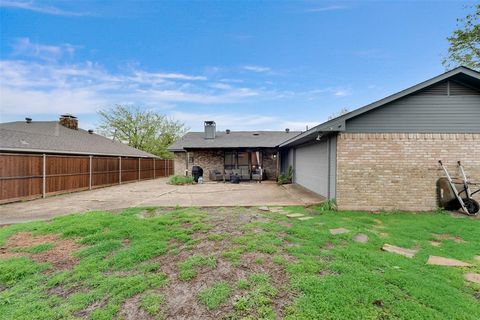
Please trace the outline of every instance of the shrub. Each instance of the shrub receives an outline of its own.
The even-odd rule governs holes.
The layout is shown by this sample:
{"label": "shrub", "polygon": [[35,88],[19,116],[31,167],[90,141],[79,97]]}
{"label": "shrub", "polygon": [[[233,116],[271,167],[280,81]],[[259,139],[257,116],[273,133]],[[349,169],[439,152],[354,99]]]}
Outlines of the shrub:
{"label": "shrub", "polygon": [[279,184],[279,185],[292,183],[294,170],[292,166],[289,166],[287,173],[282,173],[279,175],[277,183]]}
{"label": "shrub", "polygon": [[189,176],[173,175],[175,176],[171,176],[169,180],[169,183],[173,185],[178,185],[193,184],[194,180],[193,177]]}

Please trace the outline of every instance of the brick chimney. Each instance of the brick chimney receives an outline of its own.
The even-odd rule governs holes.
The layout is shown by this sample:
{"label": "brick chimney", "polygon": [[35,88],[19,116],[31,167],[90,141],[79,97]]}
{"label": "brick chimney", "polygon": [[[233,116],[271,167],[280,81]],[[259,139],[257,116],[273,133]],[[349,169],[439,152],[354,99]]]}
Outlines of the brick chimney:
{"label": "brick chimney", "polygon": [[64,114],[60,116],[59,120],[59,124],[60,124],[70,129],[78,130],[78,118],[70,114]]}
{"label": "brick chimney", "polygon": [[216,125],[214,121],[205,121],[204,124],[205,139],[215,139],[216,133]]}

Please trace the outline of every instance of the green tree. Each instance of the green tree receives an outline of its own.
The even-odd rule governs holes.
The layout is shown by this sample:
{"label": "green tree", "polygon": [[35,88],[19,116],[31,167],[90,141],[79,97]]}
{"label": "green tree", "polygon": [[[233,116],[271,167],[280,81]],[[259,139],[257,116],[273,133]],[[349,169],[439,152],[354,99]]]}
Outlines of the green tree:
{"label": "green tree", "polygon": [[450,46],[448,50],[448,57],[443,60],[443,64],[448,68],[451,68],[460,65],[466,66],[476,70],[480,70],[480,4],[478,4],[473,6],[474,12],[461,19],[457,19],[457,28],[450,37],[447,38],[450,43]]}
{"label": "green tree", "polygon": [[172,153],[168,152],[167,148],[188,131],[184,124],[178,121],[168,118],[164,115],[149,111],[142,110],[138,107],[129,105],[117,105],[112,108],[99,111],[101,123],[98,129],[103,135],[128,144],[130,146],[154,154],[163,158],[172,158]]}

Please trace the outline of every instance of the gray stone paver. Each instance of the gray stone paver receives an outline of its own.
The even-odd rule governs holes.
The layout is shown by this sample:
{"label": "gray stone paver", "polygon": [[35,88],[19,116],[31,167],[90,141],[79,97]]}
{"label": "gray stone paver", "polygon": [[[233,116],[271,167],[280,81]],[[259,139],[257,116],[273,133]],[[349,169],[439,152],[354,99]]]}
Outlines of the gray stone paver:
{"label": "gray stone paver", "polygon": [[437,256],[429,256],[427,263],[427,264],[432,265],[442,266],[457,267],[469,267],[472,265],[471,264],[460,260],[449,258]]}
{"label": "gray stone paver", "polygon": [[475,284],[480,284],[480,274],[474,273],[468,273],[464,275],[465,279],[470,282],[477,283]]}
{"label": "gray stone paver", "polygon": [[306,215],[299,213],[294,213],[290,214],[285,215],[290,218],[298,218],[303,217]]}
{"label": "gray stone paver", "polygon": [[347,233],[351,231],[345,228],[334,228],[336,229],[331,229],[329,230],[332,235],[337,235]]}
{"label": "gray stone paver", "polygon": [[359,233],[361,234],[357,234],[352,237],[352,240],[359,243],[367,243],[369,239],[367,235],[365,234]]}
{"label": "gray stone paver", "polygon": [[418,251],[419,250],[413,249],[404,248],[388,244],[384,244],[382,248],[382,250],[392,253],[398,254],[409,258],[413,258]]}
{"label": "gray stone paver", "polygon": [[299,217],[298,220],[303,221],[305,221],[313,219],[313,217],[307,216],[303,217]]}

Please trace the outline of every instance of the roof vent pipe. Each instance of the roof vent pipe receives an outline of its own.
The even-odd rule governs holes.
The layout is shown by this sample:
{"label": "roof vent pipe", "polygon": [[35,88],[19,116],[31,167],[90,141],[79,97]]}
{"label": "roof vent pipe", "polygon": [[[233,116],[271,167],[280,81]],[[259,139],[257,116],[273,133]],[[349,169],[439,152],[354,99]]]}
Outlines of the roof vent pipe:
{"label": "roof vent pipe", "polygon": [[94,130],[90,129],[88,131],[89,134],[93,134],[94,132]]}
{"label": "roof vent pipe", "polygon": [[230,134],[231,130],[230,129],[226,129],[226,134]]}
{"label": "roof vent pipe", "polygon": [[25,118],[26,122],[27,123],[31,123],[32,122],[32,118],[27,117]]}
{"label": "roof vent pipe", "polygon": [[287,127],[285,130],[286,133],[289,133],[290,131],[289,127],[288,129]]}

